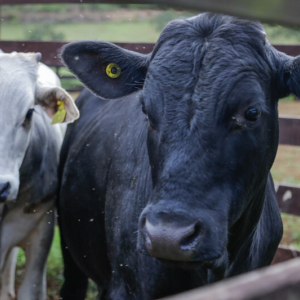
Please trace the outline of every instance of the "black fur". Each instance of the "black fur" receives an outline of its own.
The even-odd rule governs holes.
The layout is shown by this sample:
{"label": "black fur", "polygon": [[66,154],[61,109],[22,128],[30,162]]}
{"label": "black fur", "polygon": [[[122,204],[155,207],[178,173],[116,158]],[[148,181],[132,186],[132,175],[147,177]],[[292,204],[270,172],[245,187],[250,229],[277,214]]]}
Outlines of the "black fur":
{"label": "black fur", "polygon": [[[133,53],[107,42],[91,41],[81,41],[79,42],[75,42],[68,46],[68,50],[65,52],[66,46],[64,46],[62,50],[64,54],[62,58],[64,63],[68,66],[70,71],[74,73],[80,81],[84,82],[86,86],[90,88],[95,94],[101,93],[103,98],[118,98],[137,90],[136,89],[144,79],[147,70],[145,66],[146,62],[146,56],[144,55]],[[115,63],[119,65],[121,69],[120,77],[113,79],[106,75],[106,68],[109,63]],[[101,78],[101,81],[94,79],[96,78]]]}
{"label": "black fur", "polygon": [[[67,285],[62,292],[63,299],[84,299],[75,291],[82,289],[78,283],[71,288],[72,277],[85,275],[95,281],[104,292],[103,299],[153,299],[176,293],[270,264],[282,235],[282,226],[273,183],[269,172],[275,158],[278,144],[278,121],[277,102],[280,97],[289,93],[299,95],[299,58],[292,58],[276,51],[268,42],[260,24],[230,17],[205,13],[190,19],[178,20],[169,23],[162,33],[153,52],[145,57],[104,42],[92,42],[93,47],[89,49],[90,42],[74,43],[64,47],[62,58],[66,65],[95,93],[103,98],[124,97],[116,101],[104,101],[84,90],[77,101],[82,117],[68,128],[62,151],[60,168],[61,180],[59,211],[64,246],[66,270],[74,270],[69,274],[65,273]],[[204,230],[201,245],[195,249],[188,261],[176,261],[171,257],[166,261],[149,257],[143,234],[143,222],[146,218],[155,224],[182,224],[191,220],[200,220]],[[112,61],[118,63],[125,72],[115,81],[105,75],[105,66]],[[248,107],[256,107],[262,113],[256,121],[246,119]],[[74,55],[81,57],[75,63]]]}

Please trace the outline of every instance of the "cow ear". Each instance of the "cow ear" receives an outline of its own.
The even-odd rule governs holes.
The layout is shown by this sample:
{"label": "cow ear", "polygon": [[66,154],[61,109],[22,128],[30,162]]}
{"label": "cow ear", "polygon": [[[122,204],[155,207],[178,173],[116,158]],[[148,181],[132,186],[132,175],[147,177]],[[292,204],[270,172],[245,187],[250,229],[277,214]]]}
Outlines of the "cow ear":
{"label": "cow ear", "polygon": [[284,82],[287,88],[288,92],[293,94],[300,98],[300,56],[296,56],[298,57],[292,58],[285,63],[283,68],[284,76],[283,75]]}
{"label": "cow ear", "polygon": [[294,57],[287,56],[281,54],[280,58],[280,65],[281,63],[279,74],[279,84],[280,98],[285,97],[292,93],[293,94],[299,98],[300,98],[300,56]]}
{"label": "cow ear", "polygon": [[82,41],[68,44],[63,47],[61,55],[62,61],[68,68],[84,85],[97,95],[109,99],[118,98],[129,94],[142,88],[147,70],[148,61],[147,56],[134,52],[123,49],[111,43],[99,41]]}
{"label": "cow ear", "polygon": [[79,118],[79,112],[72,97],[61,87],[46,87],[38,90],[36,94],[36,104],[40,104],[45,110],[49,117],[52,118],[52,124],[59,123],[69,123]]}

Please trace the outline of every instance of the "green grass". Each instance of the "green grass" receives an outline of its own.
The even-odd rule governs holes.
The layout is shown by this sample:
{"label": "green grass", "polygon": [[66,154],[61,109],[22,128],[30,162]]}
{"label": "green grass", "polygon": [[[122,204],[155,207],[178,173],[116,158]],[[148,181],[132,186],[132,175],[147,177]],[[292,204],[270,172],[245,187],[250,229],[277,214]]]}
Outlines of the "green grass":
{"label": "green grass", "polygon": [[287,28],[280,26],[273,26],[265,24],[264,27],[265,30],[267,35],[267,38],[271,43],[276,44],[299,44],[300,42],[300,29],[291,28]]}
{"label": "green grass", "polygon": [[288,146],[284,145],[280,145],[278,149],[276,158],[271,170],[272,175],[275,182],[284,182],[290,184],[300,184],[300,164],[294,162],[299,162],[300,152],[300,147]]}
{"label": "green grass", "polygon": [[[52,31],[63,36],[63,39],[67,41],[85,39],[98,39],[117,42],[156,42],[159,36],[161,28],[171,19],[167,17],[161,20],[157,18],[153,20],[141,21],[125,21],[113,22],[109,21],[95,22],[69,23],[48,23]],[[38,23],[24,24],[12,22],[3,22],[1,25],[1,40],[27,40],[29,33],[40,28],[42,23]],[[300,43],[300,30],[288,29],[277,26],[264,25],[267,33],[267,37],[271,43],[291,44]],[[51,36],[45,35],[42,40],[51,40]]]}
{"label": "green grass", "polygon": [[284,98],[280,99],[280,102],[288,102],[295,101],[296,100],[296,96],[292,95],[290,95]]}
{"label": "green grass", "polygon": [[[148,21],[145,22],[141,21],[115,22],[110,22],[107,21],[103,22],[80,23],[58,24],[49,24],[54,32],[61,33],[67,41],[85,39],[100,39],[109,41],[120,42],[156,42],[159,35],[159,33],[152,22]],[[39,27],[41,23],[29,24],[30,25],[16,24],[7,22],[2,24],[1,33],[1,40],[26,40],[27,38],[26,31],[32,31]],[[45,40],[50,40],[47,36]]]}
{"label": "green grass", "polygon": [[[47,292],[48,300],[59,300],[59,291],[63,282],[63,262],[60,245],[60,239],[59,230],[56,225],[53,241],[47,263]],[[24,274],[25,264],[25,257],[24,253],[21,249],[18,253],[16,275],[17,273],[16,279],[17,283],[16,285],[17,287],[20,283]],[[88,294],[86,300],[94,300],[97,295],[97,287],[91,280],[89,284]]]}
{"label": "green grass", "polygon": [[297,248],[300,248],[300,229],[299,231],[300,225],[300,217],[295,216],[283,213],[281,215],[283,221],[284,229],[284,233],[283,238],[281,243],[287,245]]}

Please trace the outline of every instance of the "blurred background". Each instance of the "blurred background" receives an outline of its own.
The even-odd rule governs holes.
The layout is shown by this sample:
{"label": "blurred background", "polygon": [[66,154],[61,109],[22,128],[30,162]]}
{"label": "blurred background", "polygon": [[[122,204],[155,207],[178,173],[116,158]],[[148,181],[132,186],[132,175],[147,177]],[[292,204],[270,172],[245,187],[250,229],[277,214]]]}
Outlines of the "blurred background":
{"label": "blurred background", "polygon": [[[166,24],[173,19],[191,16],[200,13],[195,11],[178,11],[152,5],[127,5],[93,4],[54,4],[42,5],[36,4],[34,5],[17,5],[13,6],[7,5],[0,6],[0,40],[11,41],[68,41],[84,39],[100,39],[115,42],[132,42],[155,43],[160,33]],[[280,145],[275,163],[272,169],[274,181],[292,184],[300,184],[300,147]],[[63,269],[58,229],[57,228],[48,263],[48,299],[59,299],[58,293],[63,279],[62,273]],[[269,41],[273,44],[300,44],[300,30],[296,28],[289,28],[276,25],[263,24]],[[300,248],[300,217],[282,214],[285,230],[282,244]],[[292,96],[280,101],[279,106],[279,114],[300,116],[300,102]],[[17,272],[17,279],[19,283],[23,274],[25,261],[24,254],[20,251],[18,259]],[[62,78],[63,87],[70,90],[81,85],[76,79]],[[87,299],[94,299],[97,294],[97,287],[91,282]],[[59,68],[59,74],[67,77],[72,75],[64,68]],[[78,92],[72,92],[74,100],[78,96]]]}

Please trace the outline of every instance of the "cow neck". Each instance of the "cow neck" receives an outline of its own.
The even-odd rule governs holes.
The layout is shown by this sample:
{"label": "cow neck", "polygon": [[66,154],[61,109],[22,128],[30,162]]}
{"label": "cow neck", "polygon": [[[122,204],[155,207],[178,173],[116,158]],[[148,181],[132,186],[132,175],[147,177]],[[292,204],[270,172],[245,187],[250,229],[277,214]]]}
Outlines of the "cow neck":
{"label": "cow neck", "polygon": [[256,195],[249,203],[244,211],[240,217],[231,227],[229,231],[230,232],[228,246],[227,246],[229,258],[229,265],[236,260],[237,257],[245,246],[245,245],[249,244],[250,246],[262,214],[266,199],[265,198],[265,194],[266,192],[267,180],[266,183],[261,187]]}

